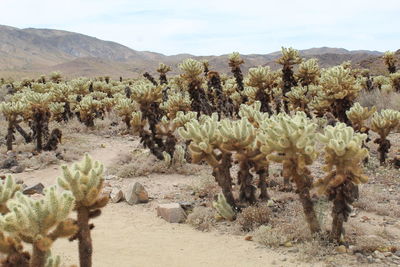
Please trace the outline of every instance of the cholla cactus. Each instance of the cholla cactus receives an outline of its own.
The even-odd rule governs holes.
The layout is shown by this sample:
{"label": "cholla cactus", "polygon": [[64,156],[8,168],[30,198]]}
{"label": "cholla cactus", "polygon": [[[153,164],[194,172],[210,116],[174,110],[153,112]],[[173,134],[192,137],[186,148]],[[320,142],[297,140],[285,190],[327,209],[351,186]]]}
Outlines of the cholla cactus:
{"label": "cholla cactus", "polygon": [[8,256],[4,258],[0,261],[1,266],[20,267],[29,267],[30,253],[23,251],[23,246],[21,241],[18,237],[6,236],[0,231],[0,252]]}
{"label": "cholla cactus", "polygon": [[161,85],[166,84],[168,83],[167,76],[166,78],[166,73],[172,70],[170,66],[165,65],[164,63],[160,63],[158,69],[157,67],[157,72],[160,74],[159,79]]}
{"label": "cholla cactus", "polygon": [[101,209],[108,203],[109,197],[107,196],[101,195],[104,179],[103,173],[104,169],[103,165],[99,162],[94,160],[87,154],[85,154],[84,159],[79,163],[75,164],[70,168],[65,165],[62,166],[63,173],[63,177],[58,177],[57,181],[60,186],[66,190],[71,191],[75,199],[75,203],[77,214],[77,225],[79,228],[77,235],[79,242],[79,246],[80,266],[92,266],[92,255],[93,249],[90,231],[92,227],[89,225],[89,220],[98,216],[101,214]]}
{"label": "cholla cactus", "polygon": [[310,60],[305,61],[300,64],[296,75],[295,75],[298,80],[302,86],[308,86],[311,84],[317,84],[320,74],[320,69],[318,65],[318,60],[314,58],[308,59]]}
{"label": "cholla cactus", "polygon": [[16,193],[14,198],[7,201],[7,206],[10,212],[5,215],[0,216],[0,229],[9,232],[25,242],[33,245],[33,250],[30,262],[30,266],[39,267],[45,266],[46,256],[50,251],[53,242],[60,237],[68,237],[76,233],[77,229],[72,220],[67,218],[74,207],[74,196],[69,192],[65,192],[61,194],[57,192],[57,188],[54,186],[45,189],[45,198],[38,200],[31,199],[20,192]]}
{"label": "cholla cactus", "polygon": [[199,75],[203,72],[203,67],[202,63],[196,60],[192,59],[185,59],[179,66],[180,70],[184,73],[180,75],[186,82],[188,86],[188,90],[192,102],[191,105],[192,111],[196,112],[200,115],[202,113],[207,115],[211,114],[212,108],[208,100],[205,92],[202,86],[203,77]]}
{"label": "cholla cactus", "polygon": [[234,111],[234,107],[232,102],[229,98],[224,92],[221,80],[220,75],[218,72],[214,71],[209,71],[208,74],[208,83],[207,81],[208,89],[208,95],[209,101],[213,102],[214,106],[214,110],[219,113],[217,114],[228,116],[232,116]]}
{"label": "cholla cactus", "polygon": [[391,74],[390,75],[390,80],[392,88],[397,92],[400,92],[400,72],[396,72]]}
{"label": "cholla cactus", "polygon": [[324,171],[328,173],[327,176],[315,183],[315,187],[317,187],[320,194],[326,194],[333,203],[332,215],[333,219],[331,237],[339,243],[344,232],[343,223],[347,220],[351,210],[351,205],[358,197],[358,189],[357,185],[361,183],[366,183],[368,179],[363,173],[361,163],[368,155],[368,150],[362,147],[363,143],[367,137],[367,135],[354,132],[353,128],[347,126],[343,123],[338,123],[335,127],[329,126],[325,127],[324,134],[318,134],[318,139],[325,144],[325,164]]}
{"label": "cholla cactus", "polygon": [[395,73],[396,71],[396,64],[397,60],[395,56],[395,53],[390,51],[388,51],[384,53],[383,59],[384,61],[387,66],[389,73]]}
{"label": "cholla cactus", "polygon": [[60,83],[62,80],[62,76],[60,72],[57,72],[55,71],[51,73],[49,78],[52,82],[56,83]]}
{"label": "cholla cactus", "polygon": [[354,101],[362,88],[352,74],[350,69],[346,69],[341,66],[337,66],[329,69],[323,72],[320,83],[323,89],[323,98],[331,104],[332,108],[332,112],[335,117],[340,121],[350,125],[350,123],[346,115],[346,111],[352,106]]}
{"label": "cholla cactus", "polygon": [[198,120],[192,120],[184,125],[186,126],[178,129],[178,131],[181,137],[190,142],[189,149],[193,163],[198,163],[204,160],[213,168],[213,175],[215,178],[229,204],[234,208],[236,207],[232,192],[232,178],[230,173],[230,169],[232,165],[232,160],[230,151],[218,150],[224,140],[219,130],[220,124],[217,113],[213,113],[212,117],[206,116]]}
{"label": "cholla cactus", "polygon": [[14,134],[16,128],[22,117],[26,111],[26,103],[22,102],[4,102],[0,103],[0,111],[4,116],[8,123],[8,125],[6,139],[7,150],[12,150],[13,146]]}
{"label": "cholla cactus", "polygon": [[20,191],[21,189],[20,185],[16,184],[14,180],[10,175],[8,175],[5,180],[3,180],[0,184],[0,212],[1,214],[5,214],[10,211],[9,210],[6,204],[9,199],[13,198],[16,192]]}
{"label": "cholla cactus", "polygon": [[247,85],[254,87],[258,89],[255,96],[256,100],[261,102],[261,112],[268,112],[271,116],[272,112],[270,105],[271,100],[272,90],[276,85],[276,81],[278,77],[278,73],[272,72],[268,66],[266,67],[260,66],[256,68],[251,68],[249,69]]}
{"label": "cholla cactus", "polygon": [[29,110],[30,119],[33,121],[31,126],[33,133],[33,137],[36,141],[36,150],[40,152],[43,147],[43,138],[49,135],[49,129],[48,125],[51,117],[50,107],[51,99],[52,97],[50,93],[46,93],[26,92],[22,101],[26,103],[27,110]]}
{"label": "cholla cactus", "polygon": [[101,103],[99,100],[95,100],[91,95],[86,95],[88,96],[83,97],[81,101],[74,106],[74,111],[78,113],[79,117],[80,120],[88,127],[94,127],[94,122],[97,112],[100,108],[101,107]]}
{"label": "cholla cactus", "polygon": [[[290,91],[293,86],[297,85],[297,83],[294,77],[292,67],[293,69],[293,66],[302,62],[302,60],[300,56],[298,51],[292,48],[286,48],[282,47],[282,55],[277,61],[278,64],[282,65],[282,66],[283,94],[284,96]],[[288,102],[284,98],[284,104],[285,112],[289,114]]]}
{"label": "cholla cactus", "polygon": [[286,96],[291,106],[292,110],[305,112],[310,119],[311,117],[311,113],[309,109],[309,104],[311,101],[311,96],[309,95],[309,91],[308,87],[302,86],[295,86],[297,87],[292,87],[291,91],[286,94]]}
{"label": "cholla cactus", "polygon": [[379,113],[375,113],[372,118],[371,125],[371,130],[379,134],[379,138],[375,139],[374,143],[380,144],[379,145],[378,149],[380,162],[383,166],[387,157],[387,152],[388,154],[391,144],[387,137],[393,129],[395,129],[400,123],[400,112],[394,110],[388,109],[384,109]]}
{"label": "cholla cactus", "polygon": [[170,93],[166,102],[164,102],[160,105],[161,109],[165,111],[169,119],[174,119],[178,111],[186,112],[190,111],[192,102],[190,99],[189,95],[185,92],[180,92],[176,93]]}
{"label": "cholla cactus", "polygon": [[242,72],[240,68],[241,65],[244,64],[244,60],[241,58],[239,53],[237,52],[233,52],[233,53],[229,55],[229,66],[231,67],[231,71],[234,75],[238,89],[239,93],[240,92],[244,90],[243,77]]}
{"label": "cholla cactus", "polygon": [[247,118],[250,123],[256,128],[259,128],[260,126],[264,120],[268,119],[268,114],[260,111],[261,109],[261,104],[258,100],[251,105],[242,104],[240,107],[239,113],[238,113],[241,118]]}
{"label": "cholla cactus", "polygon": [[137,106],[136,103],[129,99],[124,98],[120,98],[115,106],[116,111],[117,109],[118,115],[122,117],[123,123],[124,121],[128,129],[132,128],[131,127],[132,113],[136,111],[137,110]]}
{"label": "cholla cactus", "polygon": [[315,133],[317,125],[307,118],[306,114],[302,112],[297,112],[293,117],[283,113],[273,116],[262,125],[263,134],[258,134],[258,140],[261,144],[261,151],[266,155],[268,159],[283,164],[283,176],[286,180],[291,179],[296,185],[300,199],[302,203],[305,215],[312,233],[320,232],[320,228],[313,206],[309,192],[312,185],[312,180],[311,173],[307,167],[313,163],[317,156],[315,144]]}
{"label": "cholla cactus", "polygon": [[213,207],[217,210],[218,214],[228,221],[232,221],[235,219],[236,215],[236,214],[232,207],[230,206],[225,197],[223,194],[218,194],[217,196],[217,200],[215,201],[213,201]]}
{"label": "cholla cactus", "polygon": [[346,113],[347,116],[350,120],[355,131],[368,134],[369,128],[364,125],[364,121],[368,120],[372,115],[372,114],[376,112],[376,108],[375,106],[370,109],[367,108],[369,107],[362,107],[357,101]]}
{"label": "cholla cactus", "polygon": [[234,121],[227,119],[221,121],[220,132],[223,138],[223,142],[220,146],[221,151],[228,151],[233,154],[234,159],[239,162],[238,182],[240,186],[240,193],[239,197],[240,201],[248,202],[253,205],[256,201],[255,193],[256,189],[252,184],[253,176],[250,171],[254,168],[254,170],[260,177],[258,186],[261,190],[260,198],[265,199],[269,199],[266,189],[266,182],[265,180],[268,173],[268,163],[265,157],[265,155],[260,152],[259,147],[256,142],[257,131],[255,127],[250,123],[246,117],[242,117],[242,120]]}

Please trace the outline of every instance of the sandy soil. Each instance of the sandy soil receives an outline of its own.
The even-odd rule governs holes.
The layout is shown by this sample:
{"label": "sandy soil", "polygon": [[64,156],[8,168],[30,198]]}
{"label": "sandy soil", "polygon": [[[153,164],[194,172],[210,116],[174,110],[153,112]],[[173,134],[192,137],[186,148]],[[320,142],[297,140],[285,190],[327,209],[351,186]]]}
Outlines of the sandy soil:
{"label": "sandy soil", "polygon": [[[154,199],[149,204],[131,206],[124,202],[115,204],[111,203],[104,208],[101,216],[93,221],[96,226],[92,233],[94,247],[93,262],[96,267],[164,266],[278,266],[309,266],[309,264],[297,262],[294,255],[288,254],[284,255],[271,249],[258,245],[254,242],[245,241],[243,237],[213,232],[204,233],[196,230],[186,224],[171,224],[156,216],[155,207],[159,201],[165,201],[162,195],[178,190],[176,184],[183,184],[192,185],[194,177],[178,175],[151,175],[151,176],[124,180],[121,185],[125,185],[133,181],[141,181]],[[87,151],[96,159],[104,163],[106,167],[114,163],[120,154],[132,149],[138,145],[138,141],[130,141],[122,139],[109,139],[93,136],[91,142],[107,144],[104,148],[100,146],[92,151]],[[60,175],[60,167],[54,165],[43,169],[14,175],[14,177],[23,179],[28,186],[40,182],[47,186],[54,184],[56,177]],[[62,257],[62,262],[68,265],[78,263],[78,257],[77,242],[71,243],[66,240],[57,240],[53,247],[53,253]],[[312,266],[323,266],[318,264]]]}

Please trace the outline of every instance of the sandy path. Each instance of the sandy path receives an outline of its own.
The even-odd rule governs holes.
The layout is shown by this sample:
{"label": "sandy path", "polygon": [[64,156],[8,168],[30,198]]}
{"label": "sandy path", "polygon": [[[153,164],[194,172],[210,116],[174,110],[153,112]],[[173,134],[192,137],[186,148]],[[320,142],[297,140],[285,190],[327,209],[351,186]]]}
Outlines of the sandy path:
{"label": "sandy path", "polygon": [[[101,216],[93,221],[96,226],[92,233],[94,248],[93,262],[95,267],[172,266],[272,266],[310,266],[306,264],[295,263],[294,256],[280,254],[270,249],[260,247],[254,242],[245,241],[241,236],[223,235],[215,232],[205,233],[195,230],[186,224],[170,224],[157,217],[154,210],[155,202],[143,205],[130,206],[125,203],[110,204],[105,207]],[[98,148],[90,152],[94,158],[103,162],[108,167],[118,155],[137,146],[137,142],[129,142],[124,140],[104,139],[103,143],[107,144],[105,148]],[[45,169],[14,175],[14,177],[23,179],[28,186],[40,182],[47,186],[55,183],[55,178],[61,174],[58,166],[51,166]],[[67,264],[78,264],[77,242],[71,243],[64,239],[56,241],[53,247],[53,253],[62,256],[62,261]],[[167,177],[159,176],[156,182],[149,180],[144,186],[160,185]],[[176,176],[177,180],[181,182],[185,181],[185,176]],[[187,178],[187,183],[190,184],[192,178]],[[148,188],[150,195],[153,188]],[[168,187],[172,181],[167,181]]]}

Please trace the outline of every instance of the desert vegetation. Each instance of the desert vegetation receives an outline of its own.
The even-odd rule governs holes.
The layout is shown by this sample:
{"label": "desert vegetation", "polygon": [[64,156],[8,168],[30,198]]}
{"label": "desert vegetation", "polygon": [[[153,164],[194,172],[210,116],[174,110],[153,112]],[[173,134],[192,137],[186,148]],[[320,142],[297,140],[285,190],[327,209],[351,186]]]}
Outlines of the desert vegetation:
{"label": "desert vegetation", "polygon": [[[229,232],[244,235],[246,240],[277,249],[298,249],[301,253],[314,256],[313,261],[326,261],[339,254],[348,256],[332,260],[400,264],[399,223],[392,227],[391,234],[367,235],[359,224],[360,219],[366,221],[371,217],[386,220],[380,213],[395,221],[399,219],[400,211],[397,204],[390,208],[398,200],[400,157],[400,113],[399,76],[395,54],[387,51],[382,59],[387,65],[388,75],[372,76],[367,69],[355,69],[348,63],[321,69],[316,59],[304,60],[294,48],[282,48],[278,71],[264,66],[254,66],[244,73],[241,68],[244,62],[239,53],[232,53],[227,59],[227,74],[217,72],[209,62],[186,59],[176,67],[163,64],[138,78],[114,80],[108,77],[64,79],[58,71],[38,78],[19,81],[2,79],[0,111],[1,115],[0,168],[3,181],[0,187],[0,251],[3,255],[2,266],[61,266],[62,259],[53,253],[53,243],[62,238],[78,241],[79,264],[83,267],[97,266],[92,256],[97,246],[92,240],[93,219],[99,217],[107,207],[124,199],[131,205],[150,201],[141,183],[125,186],[123,194],[111,186],[104,177],[111,176],[116,179],[135,178],[158,173],[173,175],[212,177],[207,182],[187,190],[184,202],[180,201],[177,210],[184,215],[175,222],[186,222],[199,230],[211,231],[223,228]],[[60,176],[41,192],[26,194],[24,181],[18,181],[10,175],[48,167],[40,162],[61,165]],[[119,138],[136,145],[108,169],[87,154],[91,149],[85,138],[96,138],[95,145],[106,149],[108,140]],[[164,214],[162,205],[156,209],[166,221],[174,220]],[[67,165],[83,157],[82,162]],[[168,75],[172,71],[178,71],[179,75]],[[158,73],[158,79],[151,73]]]}

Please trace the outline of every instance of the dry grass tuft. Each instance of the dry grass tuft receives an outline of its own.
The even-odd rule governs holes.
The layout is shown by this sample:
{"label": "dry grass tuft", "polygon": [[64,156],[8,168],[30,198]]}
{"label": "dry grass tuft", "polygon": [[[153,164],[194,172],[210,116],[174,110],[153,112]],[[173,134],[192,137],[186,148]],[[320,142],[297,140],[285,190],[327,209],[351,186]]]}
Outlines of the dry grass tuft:
{"label": "dry grass tuft", "polygon": [[266,203],[261,203],[261,204],[250,206],[242,210],[242,211],[237,217],[237,221],[241,226],[244,231],[250,231],[262,225],[268,224],[271,211],[270,210]]}
{"label": "dry grass tuft", "polygon": [[357,100],[363,107],[369,107],[376,106],[376,107],[378,111],[382,109],[389,109],[400,110],[400,94],[395,92],[388,92],[390,93],[383,92],[379,90],[367,91],[363,90],[360,94]]}
{"label": "dry grass tuft", "polygon": [[215,212],[212,208],[199,206],[200,207],[195,207],[192,212],[188,215],[187,219],[187,223],[191,225],[198,230],[203,231],[210,231],[214,226],[216,222],[215,217]]}

